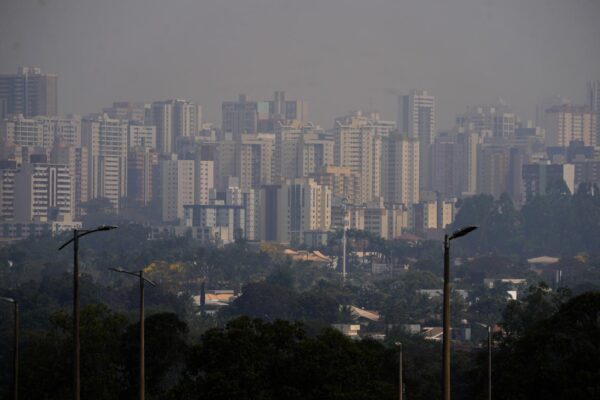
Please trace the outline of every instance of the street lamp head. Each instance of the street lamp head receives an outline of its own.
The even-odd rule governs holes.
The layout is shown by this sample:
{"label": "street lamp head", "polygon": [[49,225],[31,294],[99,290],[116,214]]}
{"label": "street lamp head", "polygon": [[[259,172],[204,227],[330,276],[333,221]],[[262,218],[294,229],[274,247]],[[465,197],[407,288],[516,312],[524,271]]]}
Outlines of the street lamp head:
{"label": "street lamp head", "polygon": [[4,297],[0,297],[0,300],[3,301],[11,303],[16,303],[16,300],[14,298]]}
{"label": "street lamp head", "polygon": [[104,225],[100,226],[95,230],[100,231],[106,231],[119,228],[118,227],[118,226],[107,225]]}
{"label": "street lamp head", "polygon": [[449,240],[451,240],[459,238],[466,235],[475,230],[479,227],[475,226],[467,226],[462,228],[461,228],[452,233],[448,239]]}

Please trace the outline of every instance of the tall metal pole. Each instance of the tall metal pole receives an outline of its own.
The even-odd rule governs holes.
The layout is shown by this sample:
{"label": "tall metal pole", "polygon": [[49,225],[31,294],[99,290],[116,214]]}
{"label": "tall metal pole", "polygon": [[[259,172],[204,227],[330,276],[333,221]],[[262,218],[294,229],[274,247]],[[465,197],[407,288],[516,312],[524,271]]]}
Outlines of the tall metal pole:
{"label": "tall metal pole", "polygon": [[13,372],[13,388],[14,400],[18,400],[19,361],[19,307],[18,302],[14,301],[14,337]]}
{"label": "tall metal pole", "polygon": [[343,219],[343,257],[342,272],[343,282],[345,282],[346,278],[346,256],[347,250],[346,252],[347,243],[346,222],[346,201],[345,197],[342,201]]}
{"label": "tall metal pole", "polygon": [[443,298],[443,364],[442,368],[443,382],[443,400],[451,400],[450,383],[451,370],[450,363],[450,299],[449,258],[449,239],[447,233],[444,237],[444,275]]}
{"label": "tall metal pole", "polygon": [[343,239],[343,262],[342,273],[344,283],[346,279],[346,257],[347,249],[346,251],[347,245],[347,238],[345,222],[345,211],[344,214],[344,218]]}
{"label": "tall metal pole", "polygon": [[144,400],[145,396],[145,338],[144,305],[144,284],[143,271],[139,271],[140,285],[140,326],[140,373],[139,377],[140,383],[140,400]]}
{"label": "tall metal pole", "polygon": [[403,400],[403,346],[401,342],[399,344],[399,400]]}
{"label": "tall metal pole", "polygon": [[73,229],[74,259],[73,286],[73,327],[74,373],[74,400],[80,400],[80,319],[80,302],[79,277],[78,240],[79,242],[78,229]]}
{"label": "tall metal pole", "polygon": [[492,400],[492,351],[491,330],[491,326],[489,325],[487,326],[488,336],[488,400]]}
{"label": "tall metal pole", "polygon": [[143,277],[143,270],[137,271],[136,272],[128,271],[118,268],[108,268],[111,270],[117,272],[135,276],[139,278],[140,292],[140,296],[139,300],[140,304],[140,312],[139,316],[140,334],[139,381],[139,394],[140,400],[144,400],[145,396],[145,331],[144,292],[145,282],[148,282],[152,286],[156,286],[156,284],[150,280]]}
{"label": "tall metal pole", "polygon": [[74,385],[73,387],[75,400],[80,400],[81,385],[80,384],[80,301],[79,278],[79,238],[96,232],[112,230],[117,228],[116,226],[102,225],[95,229],[91,230],[83,230],[73,229],[73,238],[63,244],[58,250],[60,251],[72,242],[73,242],[74,263],[73,278],[73,339],[74,361]]}

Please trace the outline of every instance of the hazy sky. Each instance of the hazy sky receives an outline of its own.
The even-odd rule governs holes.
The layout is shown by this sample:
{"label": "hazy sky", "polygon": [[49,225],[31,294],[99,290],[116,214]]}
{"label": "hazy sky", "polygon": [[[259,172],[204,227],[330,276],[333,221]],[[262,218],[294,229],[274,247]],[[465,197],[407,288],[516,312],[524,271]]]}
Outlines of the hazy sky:
{"label": "hazy sky", "polygon": [[396,119],[396,99],[394,94],[420,86],[437,96],[438,128],[450,128],[455,114],[470,104],[490,102],[500,97],[526,117],[533,118],[536,102],[547,96],[561,95],[583,103],[586,81],[600,78],[600,0],[181,0],[0,0],[0,72],[14,72],[18,65],[32,65],[59,74],[59,112],[93,113],[117,100],[148,101],[178,97],[197,101],[205,107],[205,120],[220,124],[220,103],[244,93],[255,99],[270,99],[274,90],[286,90],[288,98],[308,99],[311,118],[324,127],[331,127],[334,118],[354,109],[376,108],[387,119]]}

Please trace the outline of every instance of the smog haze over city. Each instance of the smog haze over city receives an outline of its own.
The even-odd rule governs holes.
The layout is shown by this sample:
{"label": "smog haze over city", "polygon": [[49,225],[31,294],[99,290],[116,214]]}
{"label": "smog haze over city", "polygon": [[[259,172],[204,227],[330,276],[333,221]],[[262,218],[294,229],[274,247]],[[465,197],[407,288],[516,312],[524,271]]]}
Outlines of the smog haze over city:
{"label": "smog haze over city", "polygon": [[70,0],[4,0],[0,17],[0,70],[11,71],[18,65],[36,65],[61,76],[59,99],[62,112],[86,114],[118,100],[139,101],[157,98],[186,98],[203,104],[209,121],[219,121],[220,102],[244,93],[256,98],[265,98],[278,88],[309,102],[316,123],[329,128],[334,117],[355,109],[374,108],[394,119],[396,111],[394,95],[418,87],[435,92],[439,105],[439,127],[449,129],[457,113],[474,104],[488,103],[500,97],[529,119],[533,119],[536,103],[549,96],[559,95],[576,101],[583,98],[586,80],[596,79],[600,60],[600,27],[597,22],[600,4],[595,0],[417,1],[376,0],[372,2],[352,0],[302,1],[278,0],[173,1],[121,0],[88,1]]}
{"label": "smog haze over city", "polygon": [[0,0],[0,400],[36,399],[157,400],[219,399],[370,400],[593,399],[600,393],[600,0]]}

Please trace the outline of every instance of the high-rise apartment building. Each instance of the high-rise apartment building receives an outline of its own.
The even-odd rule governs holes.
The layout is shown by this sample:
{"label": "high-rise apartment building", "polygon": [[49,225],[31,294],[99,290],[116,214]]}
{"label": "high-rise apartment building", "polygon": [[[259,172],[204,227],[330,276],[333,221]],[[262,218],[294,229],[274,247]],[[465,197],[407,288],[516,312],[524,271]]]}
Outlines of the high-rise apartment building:
{"label": "high-rise apartment building", "polygon": [[248,240],[258,240],[259,236],[258,228],[259,224],[259,192],[255,189],[241,189],[237,183],[230,183],[230,184],[226,192],[226,204],[242,206],[245,212],[245,238]]}
{"label": "high-rise apartment building", "polygon": [[477,187],[478,193],[490,194],[497,198],[508,191],[508,185],[510,157],[510,150],[504,146],[484,145],[480,147],[478,157],[478,168]]}
{"label": "high-rise apartment building", "polygon": [[165,222],[172,222],[180,220],[184,217],[184,205],[193,205],[195,196],[195,164],[194,160],[179,160],[177,156],[173,154],[170,159],[162,160],[160,166],[160,172],[162,219]]}
{"label": "high-rise apartment building", "polygon": [[304,122],[308,121],[308,105],[306,101],[298,100],[286,100],[285,93],[284,91],[275,91],[273,100],[269,102],[269,119],[276,121],[297,121]]}
{"label": "high-rise apartment building", "polygon": [[26,118],[22,115],[14,115],[0,122],[0,135],[2,142],[4,148],[11,145],[17,145],[35,147],[43,147],[45,140],[43,126],[34,119],[32,118]]}
{"label": "high-rise apartment building", "polygon": [[128,122],[109,118],[106,114],[83,120],[82,125],[82,145],[87,148],[89,161],[88,180],[89,199],[102,198],[107,198],[115,208],[119,208],[120,199],[127,196],[127,162],[128,140]]}
{"label": "high-rise apartment building", "polygon": [[596,80],[588,83],[588,104],[592,113],[595,117],[595,142],[597,145],[600,144],[600,80]]}
{"label": "high-rise apartment building", "polygon": [[57,141],[51,151],[51,163],[55,164],[66,165],[69,171],[71,183],[72,197],[73,201],[72,206],[74,215],[78,217],[82,215],[81,205],[88,201],[89,191],[88,180],[89,176],[88,171],[89,165],[88,148],[84,147],[78,147],[71,145],[67,145]]}
{"label": "high-rise apartment building", "polygon": [[369,202],[381,195],[381,168],[382,146],[382,137],[376,133],[370,120],[359,111],[352,115],[336,119],[333,131],[334,141],[334,162],[336,166],[348,167],[360,177],[362,190],[361,197],[362,201]]}
{"label": "high-rise apartment building", "polygon": [[110,118],[124,120],[132,121],[139,124],[143,124],[145,122],[147,115],[150,111],[151,104],[147,103],[139,103],[123,101],[121,102],[113,102],[112,107],[104,108],[103,113],[107,114]]}
{"label": "high-rise apartment building", "polygon": [[200,155],[197,155],[195,160],[194,187],[194,204],[209,204],[209,193],[214,187],[214,161],[210,160],[202,160]]}
{"label": "high-rise apartment building", "polygon": [[224,140],[216,143],[216,149],[214,158],[215,164],[214,163],[215,171],[215,183],[217,188],[223,192],[228,186],[230,177],[236,177],[236,157],[238,145],[238,142],[231,140]]}
{"label": "high-rise apartment building", "polygon": [[12,115],[4,120],[0,121],[0,137],[4,146],[18,145],[22,146],[50,148],[58,141],[64,144],[79,146],[81,145],[81,118],[75,115],[66,117],[49,117],[39,116],[32,118],[27,118],[20,114],[16,115]]}
{"label": "high-rise apartment building", "polygon": [[546,143],[547,146],[555,146],[568,147],[571,141],[581,141],[586,146],[596,146],[596,116],[589,107],[565,104],[564,105],[553,107],[547,110],[544,124]]}
{"label": "high-rise apartment building", "polygon": [[254,135],[246,135],[236,143],[235,176],[240,177],[240,187],[244,189],[249,188],[258,188],[262,185],[274,183],[274,151],[275,139],[272,137],[265,137]]}
{"label": "high-rise apartment building", "polygon": [[140,147],[129,148],[127,164],[127,178],[128,186],[127,193],[128,199],[142,205],[147,205],[157,198],[158,194],[159,178],[159,155],[155,149],[140,146]]}
{"label": "high-rise apartment building", "polygon": [[228,101],[222,103],[222,129],[224,133],[230,133],[234,139],[238,139],[244,134],[254,134],[259,133],[259,120],[268,120],[269,114],[269,102],[263,101],[250,101],[245,94],[240,94],[238,101]]}
{"label": "high-rise apartment building", "polygon": [[176,99],[174,100],[161,101],[152,103],[146,125],[154,125],[156,128],[156,141],[157,148],[161,154],[168,154],[176,151],[178,138],[183,137],[192,137],[198,135],[201,129],[202,113],[201,106],[185,100]]}
{"label": "high-rise apartment building", "polygon": [[315,172],[309,175],[317,184],[329,187],[334,198],[341,199],[346,198],[348,204],[363,204],[362,195],[361,184],[359,175],[353,172],[349,167],[324,166]]}
{"label": "high-rise apartment building", "polygon": [[260,236],[262,240],[272,240],[282,243],[302,243],[306,231],[328,231],[331,226],[331,190],[326,186],[319,185],[311,179],[304,178],[286,181],[283,185],[266,185],[261,190],[261,212]]}
{"label": "high-rise apartment building", "polygon": [[58,112],[57,89],[57,83],[58,77],[54,74],[43,74],[40,68],[32,67],[20,67],[17,74],[0,74],[0,120],[11,114],[21,114],[28,118],[40,115],[51,116],[56,116]]}
{"label": "high-rise apartment building", "polygon": [[483,136],[490,137],[507,139],[515,136],[516,122],[516,117],[509,107],[500,100],[497,104],[483,105],[469,107],[466,113],[458,115],[456,119],[457,126],[467,131],[473,131]]}
{"label": "high-rise apartment building", "polygon": [[575,166],[572,164],[527,164],[522,166],[522,174],[524,189],[525,200],[529,202],[533,197],[546,195],[550,191],[552,187],[556,188],[565,185],[572,194],[575,190]]}
{"label": "high-rise apartment building", "polygon": [[408,207],[415,203],[419,203],[420,171],[420,140],[397,131],[390,134],[384,141],[381,161],[382,169],[382,180],[383,196],[386,202],[402,204]]}
{"label": "high-rise apartment building", "polygon": [[12,221],[14,218],[14,198],[15,194],[14,181],[15,175],[18,170],[16,161],[0,161],[0,221]]}
{"label": "high-rise apartment building", "polygon": [[145,125],[141,123],[130,122],[128,130],[128,144],[130,149],[138,147],[141,147],[149,149],[157,149],[156,132],[156,126]]}
{"label": "high-rise apartment building", "polygon": [[306,124],[302,125],[299,121],[294,121],[288,124],[277,123],[275,129],[275,158],[274,181],[278,182],[289,179],[305,177],[314,172],[321,167],[327,165],[333,165],[334,159],[334,141],[321,138],[319,134],[315,132],[315,127],[311,124]]}
{"label": "high-rise apartment building", "polygon": [[435,135],[435,97],[429,94],[424,90],[414,89],[407,95],[399,96],[399,106],[397,126],[399,131],[406,134],[411,138],[419,139],[420,187],[427,189],[431,188],[430,153],[430,146],[433,142]]}
{"label": "high-rise apartment building", "polygon": [[292,121],[299,121],[303,123],[308,122],[308,107],[307,102],[299,100],[286,100],[285,92],[281,91],[276,91],[272,101],[250,101],[244,93],[239,95],[238,101],[228,101],[222,103],[222,132],[231,134],[234,139],[240,138],[242,134],[273,133],[278,123],[286,124]]}
{"label": "high-rise apartment building", "polygon": [[165,102],[154,102],[151,106],[150,116],[148,124],[156,127],[156,147],[160,154],[168,154],[173,152],[173,109],[172,104]]}
{"label": "high-rise apartment building", "polygon": [[170,101],[173,107],[173,121],[174,147],[178,137],[193,137],[197,136],[202,128],[202,107],[199,105],[185,100],[178,99]]}
{"label": "high-rise apartment building", "polygon": [[460,197],[464,194],[472,194],[476,193],[477,181],[477,159],[479,139],[479,134],[472,132],[468,133],[460,132],[451,132],[438,135],[431,147],[432,161],[432,189],[446,197]]}
{"label": "high-rise apartment building", "polygon": [[44,222],[56,220],[60,215],[71,219],[74,215],[70,174],[67,165],[42,163],[26,163],[15,173],[14,182],[14,219],[19,222],[38,221]]}

